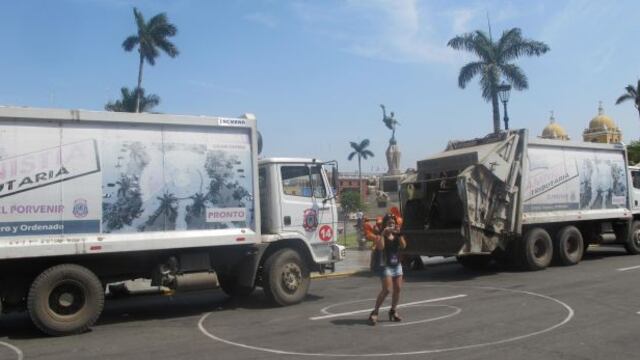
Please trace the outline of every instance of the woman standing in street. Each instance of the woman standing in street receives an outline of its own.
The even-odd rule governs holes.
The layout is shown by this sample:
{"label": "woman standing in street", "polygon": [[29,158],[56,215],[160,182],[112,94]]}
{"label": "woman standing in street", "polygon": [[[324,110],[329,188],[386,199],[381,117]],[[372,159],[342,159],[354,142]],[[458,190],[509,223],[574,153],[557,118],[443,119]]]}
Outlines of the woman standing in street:
{"label": "woman standing in street", "polygon": [[399,251],[406,247],[406,242],[402,234],[400,233],[396,218],[393,214],[388,214],[383,218],[382,225],[382,231],[380,235],[375,236],[374,241],[375,244],[374,253],[375,260],[379,265],[378,275],[380,276],[382,288],[377,297],[375,307],[369,317],[369,321],[370,325],[376,325],[378,318],[378,312],[387,295],[392,291],[392,301],[388,320],[398,322],[402,320],[396,311],[403,279],[403,273]]}

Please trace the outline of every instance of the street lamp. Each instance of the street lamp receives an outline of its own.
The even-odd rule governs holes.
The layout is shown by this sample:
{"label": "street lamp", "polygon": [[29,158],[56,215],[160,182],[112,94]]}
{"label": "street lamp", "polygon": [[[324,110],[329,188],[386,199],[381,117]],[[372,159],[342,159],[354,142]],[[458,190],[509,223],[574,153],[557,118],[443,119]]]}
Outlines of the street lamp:
{"label": "street lamp", "polygon": [[507,101],[508,103],[511,87],[512,86],[506,83],[507,82],[502,82],[502,84],[498,86],[498,93],[500,100],[503,104],[504,108],[504,118],[505,130],[509,129],[508,125],[509,117],[508,119],[507,108]]}

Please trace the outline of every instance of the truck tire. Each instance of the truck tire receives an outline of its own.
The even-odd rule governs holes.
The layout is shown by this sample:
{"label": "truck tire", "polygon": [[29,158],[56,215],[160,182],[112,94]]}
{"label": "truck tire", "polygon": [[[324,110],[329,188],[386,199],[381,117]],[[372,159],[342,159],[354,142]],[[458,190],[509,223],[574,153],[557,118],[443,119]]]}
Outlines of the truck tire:
{"label": "truck tire", "polygon": [[630,231],[627,237],[624,245],[626,250],[630,254],[634,254],[632,255],[640,254],[640,221],[633,221]]}
{"label": "truck tire", "polygon": [[222,290],[228,295],[234,297],[240,297],[249,296],[253,291],[255,287],[242,286],[238,285],[238,281],[237,277],[229,274],[221,273],[217,273],[218,281]]}
{"label": "truck tire", "polygon": [[81,333],[85,331],[93,325],[101,313],[104,305],[104,291],[100,280],[87,268],[73,264],[64,264],[51,267],[40,274],[32,283],[28,294],[27,303],[28,312],[33,323],[44,333],[54,336],[60,336]]}
{"label": "truck tire", "polygon": [[582,235],[579,229],[574,226],[569,225],[562,228],[557,233],[554,243],[554,257],[558,264],[565,266],[575,265],[580,262],[584,253],[584,243]]}
{"label": "truck tire", "polygon": [[292,305],[301,302],[306,295],[309,287],[310,280],[310,276],[308,267],[301,257],[299,253],[291,249],[281,249],[273,254],[265,261],[264,268],[263,286],[266,297],[272,302],[280,306]]}
{"label": "truck tire", "polygon": [[457,256],[456,259],[463,267],[474,270],[482,270],[486,269],[492,260],[492,257],[489,255],[469,255],[465,256]]}
{"label": "truck tire", "polygon": [[547,231],[543,228],[535,227],[526,232],[522,240],[521,247],[521,264],[524,269],[531,271],[542,270],[549,266],[553,256],[553,246],[551,238]]}

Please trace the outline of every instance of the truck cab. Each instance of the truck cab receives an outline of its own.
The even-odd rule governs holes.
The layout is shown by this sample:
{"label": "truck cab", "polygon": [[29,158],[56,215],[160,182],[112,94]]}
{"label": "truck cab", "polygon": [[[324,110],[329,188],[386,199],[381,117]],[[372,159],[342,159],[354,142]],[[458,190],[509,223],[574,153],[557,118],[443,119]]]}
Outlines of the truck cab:
{"label": "truck cab", "polygon": [[631,209],[633,213],[640,213],[640,166],[629,166],[629,171],[631,178],[631,182],[632,188],[631,186],[632,198]]}
{"label": "truck cab", "polygon": [[329,177],[325,168],[332,163],[324,163],[315,159],[295,158],[264,158],[259,161],[259,177],[260,211],[262,242],[270,243],[284,240],[299,241],[314,264],[320,265],[321,272],[325,265],[333,263],[343,257],[344,249],[336,244],[337,234],[337,207],[333,189],[334,183],[333,179],[337,172],[335,166]]}

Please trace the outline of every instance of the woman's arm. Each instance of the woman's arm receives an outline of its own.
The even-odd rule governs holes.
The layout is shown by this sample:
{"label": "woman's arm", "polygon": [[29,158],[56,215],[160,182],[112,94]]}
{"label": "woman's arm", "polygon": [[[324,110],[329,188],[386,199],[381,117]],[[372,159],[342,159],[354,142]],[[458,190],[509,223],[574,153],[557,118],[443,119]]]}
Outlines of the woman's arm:
{"label": "woman's arm", "polygon": [[375,249],[380,250],[384,250],[384,232],[383,235],[377,235],[375,239],[374,238]]}
{"label": "woman's arm", "polygon": [[404,237],[404,235],[400,235],[399,238],[399,248],[401,249],[405,249],[406,247],[406,241]]}

